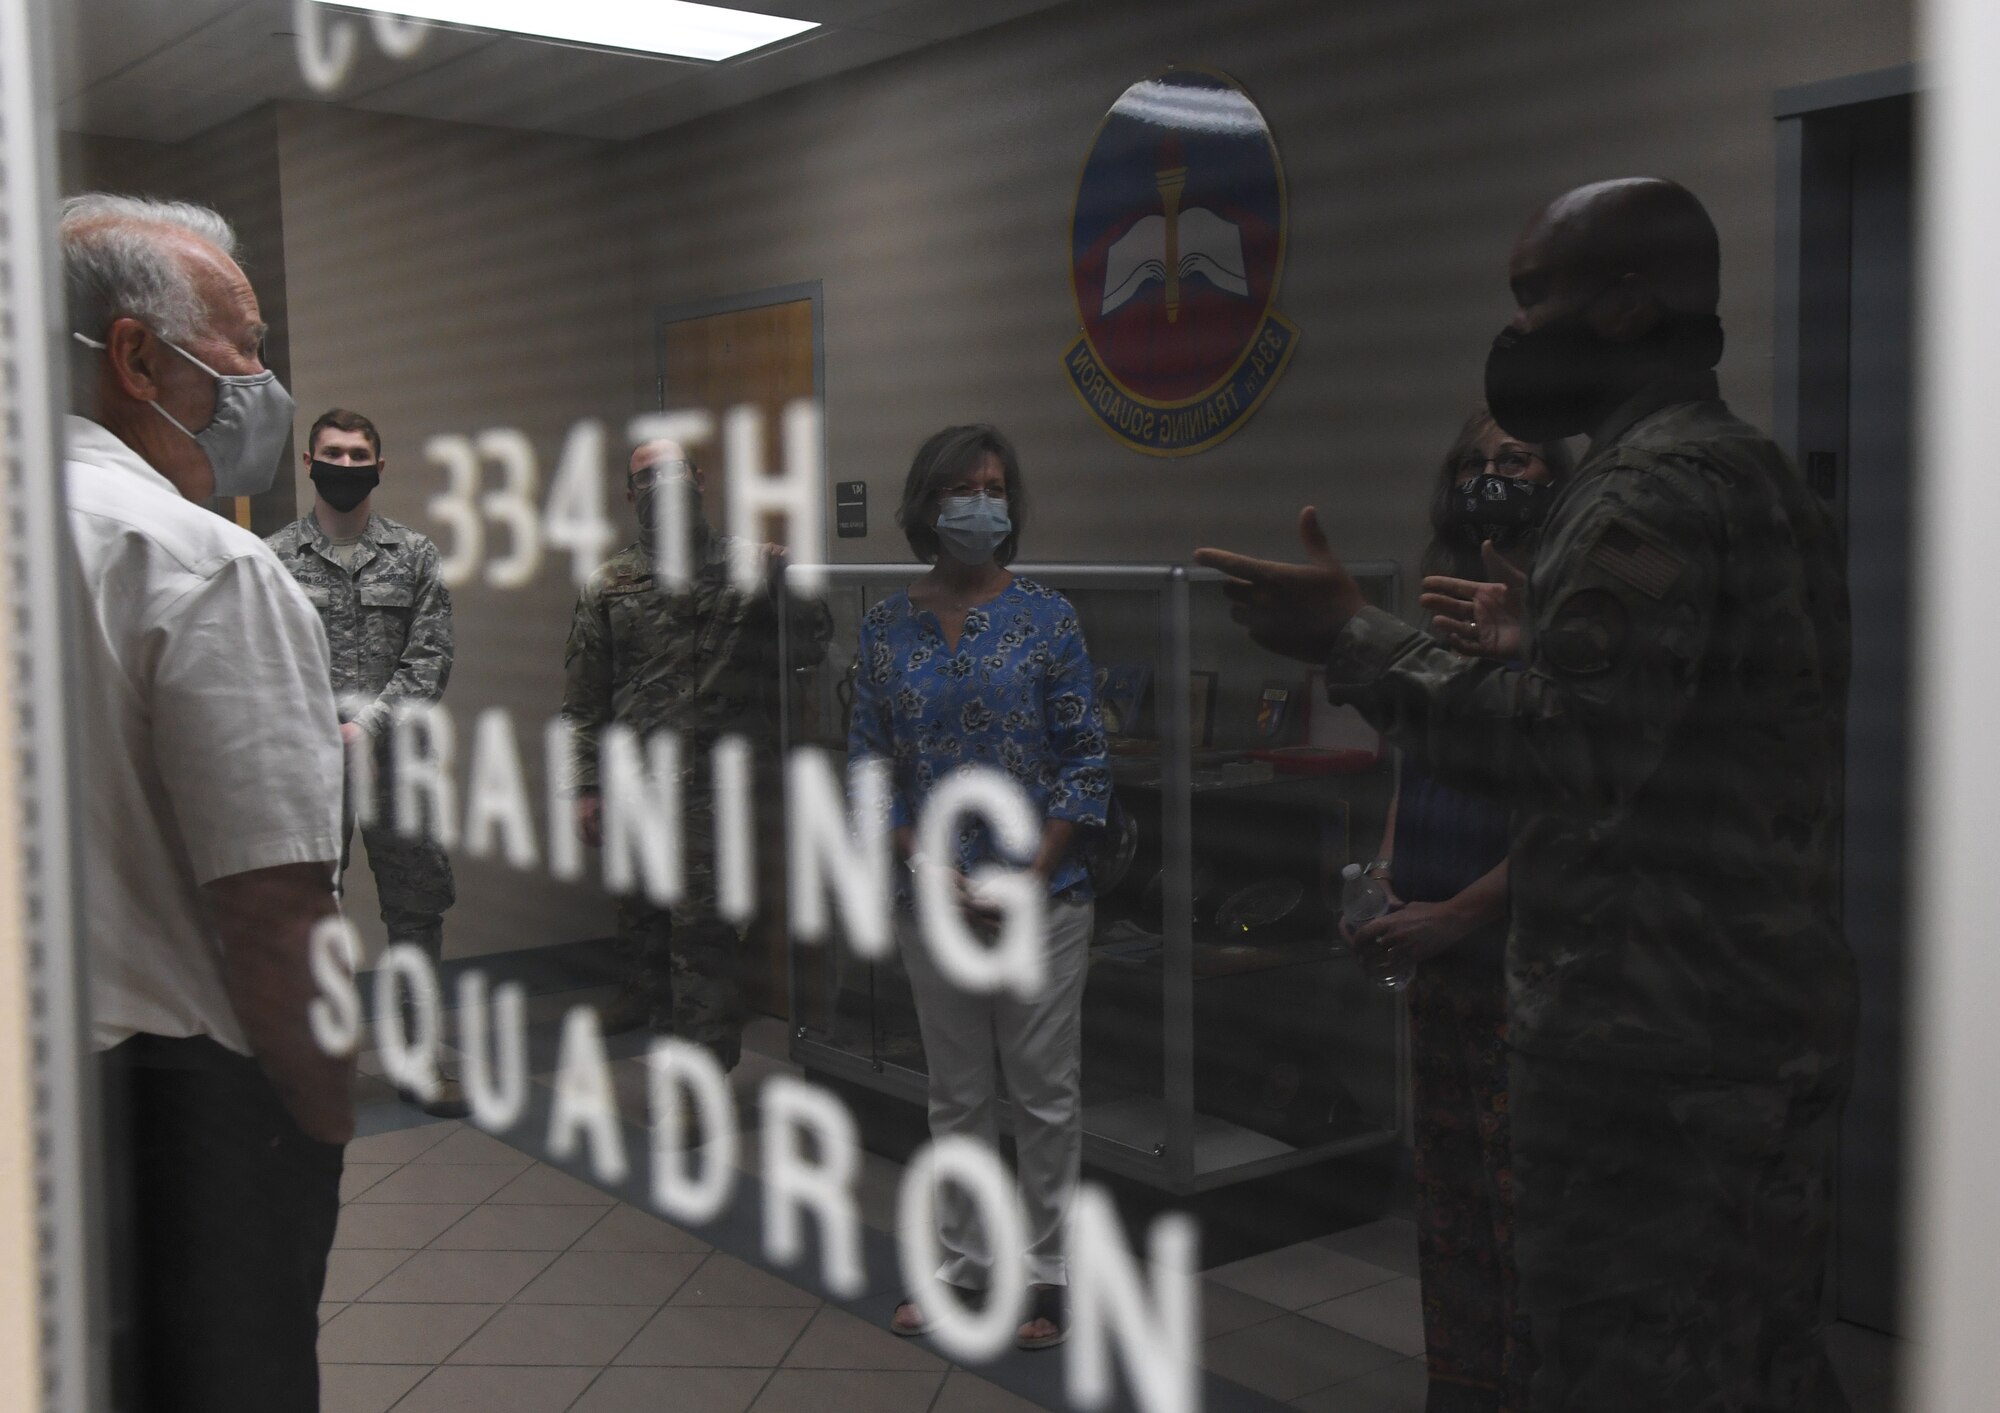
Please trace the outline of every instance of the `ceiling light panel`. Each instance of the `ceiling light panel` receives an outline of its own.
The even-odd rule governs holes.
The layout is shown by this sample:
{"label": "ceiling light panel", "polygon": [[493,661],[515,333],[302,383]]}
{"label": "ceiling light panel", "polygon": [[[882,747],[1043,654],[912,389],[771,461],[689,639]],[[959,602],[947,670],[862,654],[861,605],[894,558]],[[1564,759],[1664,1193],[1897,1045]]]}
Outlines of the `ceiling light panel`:
{"label": "ceiling light panel", "polygon": [[817,28],[818,23],[678,0],[394,0],[391,4],[356,6],[415,19],[613,49],[713,61],[725,60]]}

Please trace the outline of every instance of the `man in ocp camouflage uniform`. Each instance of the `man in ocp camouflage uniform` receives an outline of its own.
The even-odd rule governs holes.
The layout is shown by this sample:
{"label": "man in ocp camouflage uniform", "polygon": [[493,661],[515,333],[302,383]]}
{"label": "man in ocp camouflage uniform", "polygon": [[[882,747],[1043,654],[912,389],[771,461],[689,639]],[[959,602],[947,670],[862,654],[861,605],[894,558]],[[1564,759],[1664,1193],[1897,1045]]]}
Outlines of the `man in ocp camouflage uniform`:
{"label": "man in ocp camouflage uniform", "polygon": [[1540,1413],[1710,1413],[1847,1408],[1823,1347],[1819,1299],[1833,1216],[1832,1167],[1852,1056],[1857,986],[1837,920],[1838,777],[1850,652],[1843,558],[1827,513],[1780,450],[1719,401],[1718,239],[1705,210],[1680,186],[1646,178],[1578,188],[1542,211],[1516,244],[1510,273],[1519,310],[1488,358],[1489,409],[1506,432],[1532,442],[1586,432],[1591,447],[1551,511],[1525,590],[1526,667],[1463,657],[1364,602],[1309,510],[1301,528],[1312,563],[1289,566],[1204,550],[1199,558],[1232,574],[1236,614],[1267,647],[1328,664],[1329,695],[1356,706],[1439,779],[1513,804],[1508,1000],[1517,1261],[1539,1361],[1531,1402]]}
{"label": "man in ocp camouflage uniform", "polygon": [[[372,494],[386,466],[378,431],[368,417],[334,408],[314,422],[303,458],[316,491],[313,511],[268,538],[268,543],[314,604],[326,631],[346,750],[372,752],[375,761],[374,816],[359,822],[389,942],[414,944],[435,963],[442,957],[442,915],[456,900],[449,856],[428,832],[408,838],[396,828],[389,745],[390,727],[398,705],[439,701],[450,675],[453,653],[450,597],[441,579],[438,553],[429,538],[372,510]],[[460,1117],[467,1111],[456,1080],[447,1079],[426,1111]],[[351,843],[355,812],[351,799],[343,821]]]}
{"label": "man in ocp camouflage uniform", "polygon": [[[561,712],[574,735],[573,777],[579,833],[593,847],[603,843],[598,751],[603,727],[616,721],[645,737],[656,731],[676,731],[682,742],[684,889],[680,902],[665,910],[638,893],[619,899],[619,934],[630,972],[623,993],[603,1017],[607,1031],[645,1025],[705,1045],[730,1069],[738,1062],[745,1013],[741,991],[742,935],[717,913],[711,747],[724,733],[748,736],[756,759],[776,749],[779,672],[818,662],[831,634],[831,616],[817,600],[790,600],[790,663],[780,663],[778,617],[768,592],[742,593],[728,582],[732,539],[710,530],[700,508],[703,475],[677,443],[661,439],[638,447],[628,464],[627,499],[637,512],[642,537],[596,570],[579,598],[566,647],[566,688]],[[671,590],[656,565],[654,498],[676,477],[685,485],[692,528],[692,585]]]}

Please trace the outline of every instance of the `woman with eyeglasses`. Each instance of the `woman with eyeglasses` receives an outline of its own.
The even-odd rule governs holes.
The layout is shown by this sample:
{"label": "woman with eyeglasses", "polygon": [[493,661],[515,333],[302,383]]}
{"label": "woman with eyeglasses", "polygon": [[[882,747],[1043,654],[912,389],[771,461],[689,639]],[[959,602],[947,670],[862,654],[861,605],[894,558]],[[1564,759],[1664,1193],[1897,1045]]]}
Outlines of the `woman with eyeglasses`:
{"label": "woman with eyeglasses", "polygon": [[[1098,720],[1090,661],[1074,610],[1062,594],[1007,569],[1017,547],[1025,497],[1018,460],[1008,439],[988,425],[949,427],[928,439],[913,458],[897,520],[927,572],[863,616],[850,736],[850,756],[890,762],[896,848],[910,874],[899,887],[898,947],[910,977],[929,1076],[929,1119],[932,1136],[968,1135],[997,1153],[1000,1080],[1013,1110],[1018,1192],[1026,1221],[1028,1289],[1015,1344],[1032,1350],[1060,1343],[1068,1332],[1064,1228],[1081,1158],[1081,1005],[1095,907],[1078,835],[1104,826],[1110,793],[1106,738]],[[998,856],[984,828],[963,830],[950,857],[926,858],[915,850],[915,825],[932,790],[968,767],[992,770],[1016,786],[1044,822],[1033,858],[998,861],[1028,868],[1047,889],[1046,978],[1036,997],[967,994],[942,974],[911,913],[912,884],[926,870],[946,873],[961,912],[975,931],[990,930],[998,916],[967,880],[974,868]],[[963,1303],[1022,1299],[1022,1291],[988,1292],[994,1256],[964,1194],[953,1187],[938,1193],[938,1236],[946,1258],[937,1279],[958,1288]],[[894,1312],[894,1333],[920,1335],[932,1325],[927,1293],[912,1291]]]}
{"label": "woman with eyeglasses", "polygon": [[[1506,1088],[1504,955],[1507,926],[1508,811],[1502,806],[1443,787],[1408,759],[1399,759],[1397,784],[1376,861],[1368,866],[1391,894],[1392,910],[1349,935],[1359,959],[1377,977],[1408,977],[1417,1225],[1431,1413],[1512,1413],[1525,1409],[1533,1359],[1524,1319],[1516,1312]],[[1537,529],[1572,467],[1563,443],[1530,444],[1506,435],[1482,406],[1467,418],[1438,471],[1430,500],[1431,542],[1422,561],[1428,587],[1446,578],[1464,589],[1531,563]],[[1440,615],[1432,629],[1461,652],[1492,652],[1469,621]],[[1489,640],[1498,625],[1483,623]]]}

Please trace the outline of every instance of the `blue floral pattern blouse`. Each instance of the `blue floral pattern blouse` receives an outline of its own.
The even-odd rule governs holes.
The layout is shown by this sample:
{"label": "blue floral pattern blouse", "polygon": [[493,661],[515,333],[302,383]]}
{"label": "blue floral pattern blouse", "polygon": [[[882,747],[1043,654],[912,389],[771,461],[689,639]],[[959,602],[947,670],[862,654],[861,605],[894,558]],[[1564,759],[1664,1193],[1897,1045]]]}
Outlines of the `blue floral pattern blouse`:
{"label": "blue floral pattern blouse", "polygon": [[[892,824],[913,825],[931,789],[954,771],[981,765],[1003,770],[1023,789],[1040,817],[1070,820],[1085,828],[1105,825],[1110,791],[1105,738],[1094,697],[1092,668],[1076,614],[1064,595],[1031,580],[1016,578],[995,600],[970,610],[956,651],[947,648],[939,620],[900,591],[876,604],[863,618],[849,742],[850,758],[879,757],[893,762]],[[1073,848],[1050,878],[1050,893],[1081,901],[1092,895],[1080,850]],[[961,868],[996,859],[995,846],[983,826],[963,829],[957,845]]]}

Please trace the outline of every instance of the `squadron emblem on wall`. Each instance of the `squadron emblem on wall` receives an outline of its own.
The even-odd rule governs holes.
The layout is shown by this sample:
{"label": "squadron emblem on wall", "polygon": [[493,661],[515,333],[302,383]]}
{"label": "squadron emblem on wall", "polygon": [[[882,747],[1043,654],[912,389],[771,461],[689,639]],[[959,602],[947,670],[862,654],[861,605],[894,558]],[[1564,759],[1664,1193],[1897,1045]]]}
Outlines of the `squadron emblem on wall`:
{"label": "squadron emblem on wall", "polygon": [[1071,279],[1081,332],[1065,358],[1066,371],[1081,400],[1118,440],[1149,455],[1178,456],[1201,451],[1229,437],[1257,409],[1289,362],[1299,332],[1274,309],[1286,243],[1286,193],[1278,152],[1264,117],[1244,90],[1225,74],[1176,68],[1133,85],[1117,100],[1101,125],[1080,177],[1072,223]]}

